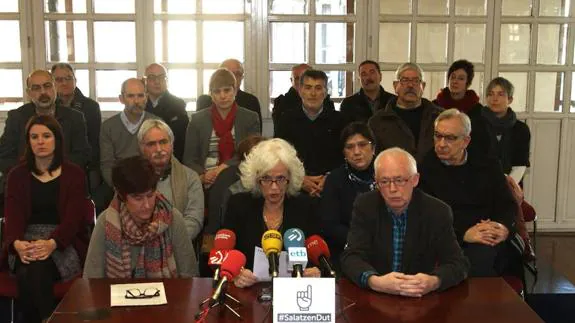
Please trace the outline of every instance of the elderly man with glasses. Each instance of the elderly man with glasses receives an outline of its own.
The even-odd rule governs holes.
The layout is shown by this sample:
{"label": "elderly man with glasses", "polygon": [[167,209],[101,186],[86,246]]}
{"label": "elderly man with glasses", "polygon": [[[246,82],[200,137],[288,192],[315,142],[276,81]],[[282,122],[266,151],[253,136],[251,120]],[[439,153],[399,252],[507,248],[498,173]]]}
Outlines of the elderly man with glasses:
{"label": "elderly man with glasses", "polygon": [[405,150],[396,147],[380,152],[375,161],[375,178],[378,189],[358,196],[354,204],[352,218],[346,246],[341,258],[342,270],[347,277],[361,287],[383,293],[414,297],[420,297],[434,290],[444,290],[457,284],[466,278],[469,264],[457,242],[453,229],[451,208],[443,202],[430,196],[417,188],[419,176],[415,159]]}
{"label": "elderly man with glasses", "polygon": [[416,63],[404,63],[396,70],[396,79],[393,84],[397,97],[389,100],[385,108],[379,110],[369,119],[368,123],[375,136],[376,146],[379,151],[396,146],[405,149],[415,157],[417,161],[421,161],[423,157],[433,146],[433,122],[442,109],[426,99],[421,98],[426,84],[424,78],[422,69]]}

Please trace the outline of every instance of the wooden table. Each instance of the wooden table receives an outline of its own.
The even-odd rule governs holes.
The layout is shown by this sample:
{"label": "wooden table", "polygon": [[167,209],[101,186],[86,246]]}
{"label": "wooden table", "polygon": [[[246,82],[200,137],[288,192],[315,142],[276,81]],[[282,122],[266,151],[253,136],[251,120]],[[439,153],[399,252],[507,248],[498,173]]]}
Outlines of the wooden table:
{"label": "wooden table", "polygon": [[[456,287],[441,293],[433,293],[418,299],[380,294],[360,289],[346,280],[340,280],[337,285],[336,306],[337,322],[359,322],[363,323],[380,322],[475,322],[520,323],[543,322],[531,308],[500,278],[474,278],[467,281]],[[58,306],[49,322],[53,323],[96,322],[134,322],[138,323],[153,322],[188,323],[193,322],[200,301],[210,296],[212,291],[212,281],[207,278],[183,279],[163,280],[168,301],[167,305],[145,307],[118,307],[110,308],[110,284],[132,282],[136,281],[101,279],[78,280]],[[243,290],[232,287],[227,291],[244,304],[238,310],[246,323],[272,322],[270,303],[259,303],[256,296],[264,285],[260,284],[251,288]],[[236,318],[223,308],[216,308],[209,314],[207,322],[237,322]],[[340,308],[350,305],[350,300],[357,303],[340,314]]]}

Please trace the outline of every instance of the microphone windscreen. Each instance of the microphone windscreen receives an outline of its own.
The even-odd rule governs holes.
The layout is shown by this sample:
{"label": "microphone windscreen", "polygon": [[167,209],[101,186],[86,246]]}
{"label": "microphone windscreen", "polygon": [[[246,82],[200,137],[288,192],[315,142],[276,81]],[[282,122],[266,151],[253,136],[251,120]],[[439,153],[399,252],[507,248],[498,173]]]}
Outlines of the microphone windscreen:
{"label": "microphone windscreen", "polygon": [[262,247],[266,255],[266,256],[273,252],[278,253],[281,251],[282,247],[282,238],[281,233],[275,230],[268,230],[263,234],[261,244],[262,242]]}
{"label": "microphone windscreen", "polygon": [[244,254],[237,250],[230,250],[227,255],[227,256],[222,263],[220,269],[220,278],[225,276],[230,281],[234,279],[240,272],[241,268],[245,266],[246,262],[246,258]]}
{"label": "microphone windscreen", "polygon": [[216,250],[229,250],[234,248],[236,243],[236,236],[234,232],[230,230],[226,229],[222,229],[218,231],[217,232],[214,239],[214,247],[212,247]]}
{"label": "microphone windscreen", "polygon": [[309,259],[311,260],[314,265],[319,265],[319,259],[322,255],[329,259],[330,253],[329,248],[325,240],[318,235],[313,235],[306,239],[305,243],[307,250]]}
{"label": "microphone windscreen", "polygon": [[286,230],[284,234],[283,239],[284,248],[287,250],[288,248],[297,247],[305,247],[305,236],[302,230],[297,228],[293,228]]}

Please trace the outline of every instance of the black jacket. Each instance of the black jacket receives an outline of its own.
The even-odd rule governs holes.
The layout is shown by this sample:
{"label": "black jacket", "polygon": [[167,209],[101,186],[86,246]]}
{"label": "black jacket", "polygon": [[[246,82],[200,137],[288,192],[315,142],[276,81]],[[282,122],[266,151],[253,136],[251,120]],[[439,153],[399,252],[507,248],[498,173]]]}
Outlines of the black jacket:
{"label": "black jacket", "polygon": [[152,103],[149,99],[146,106],[146,111],[147,111],[157,116],[167,123],[174,135],[174,142],[173,146],[174,154],[179,161],[182,162],[185,144],[186,131],[189,120],[186,110],[186,104],[184,100],[173,95],[167,91],[160,97],[157,107],[153,107]]}
{"label": "black jacket", "polygon": [[343,118],[340,112],[324,108],[320,115],[312,122],[303,111],[302,105],[299,108],[288,111],[280,117],[276,126],[275,133],[275,137],[284,139],[294,146],[300,158],[304,164],[306,174],[311,176],[322,175],[332,170],[341,164],[343,160],[343,155],[340,140],[340,134],[344,126]]}
{"label": "black jacket", "polygon": [[[236,243],[235,248],[245,254],[247,261],[245,267],[253,270],[254,246],[262,247],[261,242],[262,236],[267,229],[263,217],[263,209],[264,201],[263,197],[256,197],[249,193],[238,193],[231,196],[228,202],[224,223],[224,227],[233,231],[236,235]],[[311,198],[306,194],[300,194],[294,197],[286,197],[284,201],[283,222],[279,230],[283,236],[284,232],[291,228],[298,228],[302,230],[307,237],[318,233],[318,222],[314,212]]]}
{"label": "black jacket", "polygon": [[[262,120],[261,109],[259,101],[256,96],[249,93],[245,92],[240,89],[237,93],[235,100],[238,105],[239,106],[257,113],[260,123],[260,134],[263,126]],[[212,98],[208,95],[201,95],[197,101],[197,111],[210,107],[212,104]]]}
{"label": "black jacket", "polygon": [[[341,104],[340,111],[343,114],[346,124],[356,121],[358,121],[366,123],[370,117],[374,114],[371,109],[369,104],[368,97],[364,93],[363,87],[360,91],[344,99]],[[394,98],[396,96],[384,90],[384,89],[381,85],[380,87],[379,106],[375,108],[375,112],[385,108],[389,100]]]}
{"label": "black jacket", "polygon": [[[0,170],[3,174],[7,174],[7,170],[16,164],[19,157],[23,154],[25,146],[25,127],[29,119],[36,114],[35,105],[32,103],[28,103],[16,109],[9,111],[6,119],[4,132],[0,138]],[[67,156],[67,159],[85,169],[91,158],[91,149],[87,137],[86,124],[83,114],[73,109],[63,107],[56,105],[55,116],[62,128],[64,138],[64,151]]]}
{"label": "black jacket", "polygon": [[[452,215],[450,207],[441,201],[426,194],[415,188],[407,210],[407,226],[404,240],[401,272],[408,274],[424,273],[438,276],[442,282],[438,290],[444,290],[457,284],[466,278],[469,268],[469,264],[457,242],[452,228]],[[374,272],[379,275],[384,275],[392,271],[393,256],[393,225],[391,216],[383,199],[378,190],[359,195],[354,205],[352,222],[348,237],[348,244],[341,257],[342,268],[347,277],[362,287],[368,287],[360,280],[364,272]]]}
{"label": "black jacket", "polygon": [[[299,95],[296,90],[291,86],[287,93],[279,96],[274,101],[272,112],[272,117],[275,131],[275,129],[278,121],[282,115],[289,111],[296,109],[301,109],[302,105],[302,101]],[[335,110],[334,104],[329,95],[327,95],[323,102],[324,110]]]}
{"label": "black jacket", "polygon": [[[79,88],[76,87],[73,100],[70,107],[82,113],[83,113],[87,128],[87,133],[88,141],[90,145],[92,154],[90,165],[90,169],[98,169],[100,162],[100,155],[99,138],[101,126],[101,112],[99,103],[83,95]],[[59,100],[57,100],[58,105]]]}

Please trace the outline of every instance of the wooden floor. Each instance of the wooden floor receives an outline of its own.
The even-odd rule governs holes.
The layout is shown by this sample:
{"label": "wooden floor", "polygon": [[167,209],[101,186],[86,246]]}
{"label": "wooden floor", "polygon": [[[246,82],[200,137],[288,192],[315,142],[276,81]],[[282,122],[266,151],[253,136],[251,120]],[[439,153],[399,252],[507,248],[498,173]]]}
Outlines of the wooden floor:
{"label": "wooden floor", "polygon": [[575,293],[575,255],[575,233],[567,234],[538,234],[536,244],[536,253],[538,261],[539,275],[536,287],[537,290],[547,293]]}

